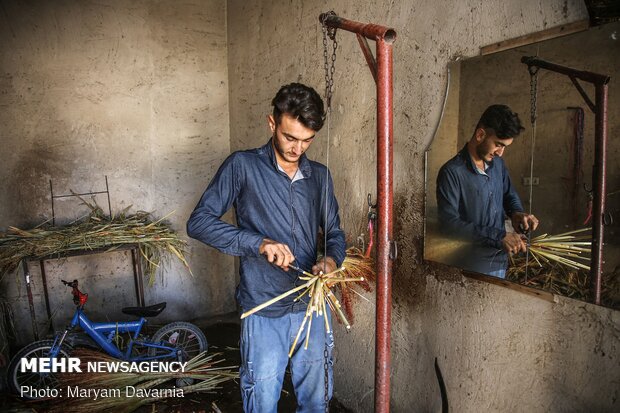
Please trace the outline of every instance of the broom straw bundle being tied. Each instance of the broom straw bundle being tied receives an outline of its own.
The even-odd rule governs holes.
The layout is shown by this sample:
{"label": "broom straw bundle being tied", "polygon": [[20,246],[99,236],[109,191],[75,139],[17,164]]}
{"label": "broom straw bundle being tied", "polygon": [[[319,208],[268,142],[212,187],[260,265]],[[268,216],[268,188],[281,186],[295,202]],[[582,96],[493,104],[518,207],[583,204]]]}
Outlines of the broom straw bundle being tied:
{"label": "broom straw bundle being tied", "polygon": [[299,301],[306,296],[308,303],[304,318],[289,352],[289,357],[291,357],[304,330],[306,331],[304,349],[308,348],[313,317],[323,316],[326,333],[330,333],[331,329],[327,315],[327,306],[334,313],[339,321],[349,330],[351,326],[346,314],[352,311],[351,303],[344,307],[335,295],[331,289],[338,285],[341,289],[341,295],[345,297],[345,292],[354,291],[347,286],[354,282],[362,286],[366,291],[370,291],[370,287],[366,280],[368,278],[374,278],[374,267],[371,259],[365,258],[357,249],[349,248],[343,266],[332,272],[315,274],[290,266],[303,274],[298,278],[304,283],[257,306],[241,315],[242,319],[251,315],[293,294],[298,293],[294,301]]}
{"label": "broom straw bundle being tied", "polygon": [[530,241],[529,250],[534,260],[541,268],[543,262],[548,264],[552,262],[556,262],[574,269],[579,269],[590,270],[589,263],[591,259],[589,255],[591,251],[591,237],[588,235],[575,235],[591,231],[591,228],[585,228],[554,235],[544,234],[534,238]]}

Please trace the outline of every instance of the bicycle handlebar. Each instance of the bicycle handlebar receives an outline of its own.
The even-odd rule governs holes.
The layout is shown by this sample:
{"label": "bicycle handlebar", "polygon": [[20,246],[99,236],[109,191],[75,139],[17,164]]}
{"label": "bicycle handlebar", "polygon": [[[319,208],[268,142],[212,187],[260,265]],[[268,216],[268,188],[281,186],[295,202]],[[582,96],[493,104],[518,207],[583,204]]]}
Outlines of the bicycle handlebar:
{"label": "bicycle handlebar", "polygon": [[86,293],[82,293],[78,288],[78,280],[75,280],[71,282],[66,281],[61,279],[62,283],[67,286],[72,288],[72,292],[74,304],[81,306],[83,306],[86,302],[88,298],[88,294]]}
{"label": "bicycle handlebar", "polygon": [[72,287],[73,287],[77,288],[78,284],[78,282],[79,281],[75,280],[71,282],[66,281],[61,279],[61,282],[67,286]]}

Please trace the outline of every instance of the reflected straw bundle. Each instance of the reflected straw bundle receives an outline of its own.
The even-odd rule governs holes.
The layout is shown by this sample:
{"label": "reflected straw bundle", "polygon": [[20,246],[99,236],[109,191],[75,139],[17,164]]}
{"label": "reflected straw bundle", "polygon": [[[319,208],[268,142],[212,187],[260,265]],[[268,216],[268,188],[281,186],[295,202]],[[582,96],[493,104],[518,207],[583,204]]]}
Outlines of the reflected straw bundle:
{"label": "reflected straw bundle", "polygon": [[299,300],[303,297],[307,295],[309,299],[308,306],[304,318],[289,352],[289,357],[291,357],[294,351],[307,323],[306,335],[304,349],[308,348],[310,334],[313,316],[323,316],[326,331],[329,335],[331,331],[326,309],[328,304],[331,310],[346,327],[348,331],[352,327],[343,311],[341,304],[330,289],[337,284],[352,282],[364,282],[364,277],[346,277],[344,266],[332,272],[324,274],[321,272],[316,275],[290,266],[304,274],[298,278],[305,283],[286,292],[240,315],[242,319],[261,310],[286,297],[297,292],[300,292],[295,301]]}
{"label": "reflected straw bundle", "polygon": [[540,267],[543,267],[542,263],[550,264],[552,261],[574,269],[581,269],[590,270],[590,266],[576,260],[590,262],[590,257],[585,255],[591,253],[591,237],[588,235],[574,235],[586,232],[591,230],[591,228],[585,228],[556,235],[550,236],[546,234],[533,238],[530,242],[529,251],[532,257]]}

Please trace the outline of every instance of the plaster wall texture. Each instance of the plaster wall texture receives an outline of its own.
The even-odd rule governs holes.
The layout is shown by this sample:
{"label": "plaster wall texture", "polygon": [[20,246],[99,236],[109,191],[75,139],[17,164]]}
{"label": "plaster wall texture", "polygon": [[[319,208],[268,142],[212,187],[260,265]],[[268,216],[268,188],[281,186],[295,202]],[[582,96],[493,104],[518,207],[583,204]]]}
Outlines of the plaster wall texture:
{"label": "plaster wall texture", "polygon": [[[474,56],[482,46],[588,17],[581,1],[436,1],[431,4],[409,1],[327,1],[249,2],[234,0],[228,2],[231,150],[259,146],[269,137],[265,119],[271,99],[280,85],[297,80],[320,89],[324,88],[321,29],[317,21],[320,13],[333,9],[340,17],[394,27],[399,35],[394,45],[394,187],[395,237],[399,244],[400,258],[393,264],[392,379],[391,409],[396,412],[437,411],[439,391],[433,367],[434,357],[438,359],[447,383],[451,410],[460,412],[501,411],[617,411],[619,374],[618,359],[619,318],[617,312],[563,298],[550,302],[492,284],[464,278],[457,270],[421,261],[424,188],[424,153],[436,128],[443,101],[447,63],[459,56]],[[375,194],[375,85],[353,34],[339,31],[334,101],[329,133],[322,129],[310,150],[310,157],[326,163],[329,134],[329,163],[334,177],[344,227],[353,244],[365,227],[366,194]],[[360,301],[353,331],[346,335],[336,327],[336,397],[356,412],[372,411],[374,376],[374,306]]]}
{"label": "plaster wall texture", "polygon": [[[25,2],[2,0],[0,6],[0,133],[2,160],[0,175],[0,224],[3,230],[10,225],[29,228],[51,218],[49,180],[53,181],[55,194],[105,190],[104,176],[108,175],[112,207],[114,214],[131,205],[130,211],[145,210],[160,218],[174,211],[170,218],[171,226],[185,238],[185,221],[217,167],[229,152],[227,43],[226,32],[226,1],[220,0],[156,1],[131,1],[106,0],[97,2],[49,1]],[[153,288],[145,287],[147,305],[166,300],[168,309],[160,316],[161,320],[185,319],[234,311],[234,260],[192,241],[189,250],[194,277],[172,259]],[[131,270],[118,255],[111,255],[92,264],[90,259],[66,266],[50,267],[51,280],[79,278],[85,291],[103,296],[105,287],[95,275],[116,276],[115,283],[124,293],[112,294],[102,312],[116,315],[121,306],[135,305]],[[25,342],[31,339],[27,300],[23,282],[15,282],[21,273],[2,279],[3,296],[16,302],[20,340]],[[55,204],[58,223],[66,223],[87,212],[75,202],[60,201]],[[41,283],[38,274],[33,273],[36,307],[42,309]],[[52,307],[71,304],[64,290],[56,301],[52,296]],[[96,197],[100,206],[108,206],[105,197]],[[44,312],[38,310],[39,320],[45,324]]]}

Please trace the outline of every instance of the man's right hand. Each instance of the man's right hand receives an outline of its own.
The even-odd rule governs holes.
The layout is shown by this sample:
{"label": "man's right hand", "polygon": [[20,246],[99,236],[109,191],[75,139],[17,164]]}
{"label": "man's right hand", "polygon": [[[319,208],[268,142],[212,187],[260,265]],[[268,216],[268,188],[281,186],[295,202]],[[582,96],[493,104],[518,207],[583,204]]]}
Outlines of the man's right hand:
{"label": "man's right hand", "polygon": [[270,239],[265,238],[261,244],[259,248],[259,253],[266,256],[267,260],[283,269],[283,270],[288,271],[288,265],[295,260],[294,256],[287,245],[278,242]]}
{"label": "man's right hand", "polygon": [[524,237],[520,234],[512,232],[507,232],[506,235],[502,241],[502,245],[504,250],[510,255],[515,254],[519,252],[527,252],[527,245]]}

